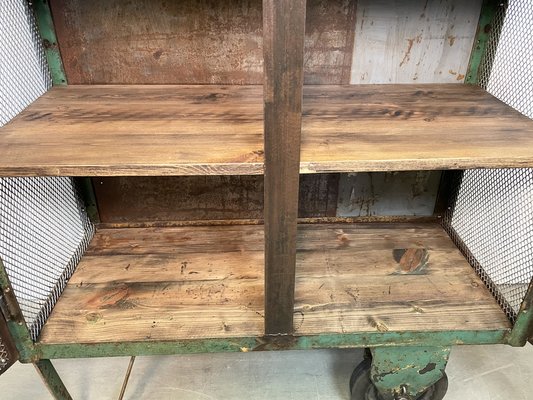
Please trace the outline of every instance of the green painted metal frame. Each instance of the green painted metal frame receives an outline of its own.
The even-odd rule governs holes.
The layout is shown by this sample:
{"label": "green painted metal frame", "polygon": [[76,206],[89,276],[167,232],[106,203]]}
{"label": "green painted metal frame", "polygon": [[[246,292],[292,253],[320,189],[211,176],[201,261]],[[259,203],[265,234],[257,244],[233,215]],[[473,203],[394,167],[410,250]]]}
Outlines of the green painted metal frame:
{"label": "green painted metal frame", "polygon": [[[49,367],[45,364],[50,359],[56,358],[177,354],[208,352],[228,352],[293,349],[340,348],[365,347],[419,346],[446,346],[464,344],[487,344],[506,343],[516,346],[522,346],[531,335],[533,327],[533,290],[531,285],[513,330],[478,331],[382,332],[370,332],[347,334],[329,334],[310,336],[276,336],[218,339],[204,339],[163,342],[133,342],[90,344],[52,344],[32,343],[28,329],[20,312],[8,322],[10,332],[16,342],[22,362],[42,362],[43,370]],[[54,85],[66,85],[67,81],[55,32],[51,12],[47,0],[34,0],[33,5],[37,22],[43,41],[50,70]],[[487,28],[501,5],[500,1],[484,0],[476,40],[472,53],[466,83],[477,83],[480,66],[490,33]],[[0,259],[0,287],[12,293],[12,289],[3,265]],[[95,205],[93,191],[87,198],[88,213],[95,212],[88,207]],[[85,189],[90,188],[85,180]],[[54,376],[49,375],[53,381]]]}
{"label": "green painted metal frame", "polygon": [[25,320],[22,313],[3,263],[0,258],[0,289],[5,305],[5,309],[1,311],[7,312],[9,314],[4,316],[6,320],[9,332],[19,353],[19,361],[26,360],[30,362],[34,362],[35,347]]}
{"label": "green painted metal frame", "polygon": [[444,371],[449,358],[451,347],[408,347],[376,348],[372,349],[372,361],[370,379],[378,390],[383,400],[395,400],[399,398],[416,399],[444,376]]}
{"label": "green painted metal frame", "polygon": [[22,362],[33,362],[35,358],[55,359],[62,358],[76,358],[114,356],[130,356],[184,354],[216,352],[238,352],[284,350],[304,350],[330,348],[393,347],[398,346],[437,346],[442,347],[466,344],[499,344],[506,343],[509,333],[508,329],[489,331],[434,331],[422,332],[418,331],[400,332],[368,332],[345,334],[325,334],[309,336],[273,336],[255,337],[198,339],[152,342],[124,342],[85,344],[81,343],[59,344],[48,344],[36,343],[33,358],[28,360],[21,359]]}
{"label": "green painted metal frame", "polygon": [[51,362],[51,361],[47,359],[43,359],[38,361],[34,363],[35,368],[41,377],[43,382],[48,389],[51,395],[57,400],[73,400],[69,393]]}
{"label": "green painted metal frame", "polygon": [[64,69],[62,60],[56,35],[52,16],[48,1],[49,0],[33,0],[32,3],[37,25],[41,35],[50,72],[52,79],[54,85],[67,85],[67,78]]}
{"label": "green painted metal frame", "polygon": [[486,52],[491,32],[493,28],[493,21],[501,7],[506,7],[507,0],[484,0],[482,6],[475,39],[465,80],[465,84],[478,84],[479,80],[480,68]]}

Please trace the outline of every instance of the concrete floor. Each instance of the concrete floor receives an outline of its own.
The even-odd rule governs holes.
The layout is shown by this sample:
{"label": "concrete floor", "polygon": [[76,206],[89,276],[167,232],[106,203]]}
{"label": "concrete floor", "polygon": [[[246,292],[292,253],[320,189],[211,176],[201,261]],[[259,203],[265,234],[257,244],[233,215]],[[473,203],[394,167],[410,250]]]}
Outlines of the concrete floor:
{"label": "concrete floor", "polygon": [[[349,400],[348,379],[354,367],[362,358],[361,350],[317,350],[311,351],[262,352],[258,353],[208,354],[156,357],[137,357],[124,399],[171,399],[190,400],[237,399],[278,400]],[[500,345],[487,346],[459,346],[454,348],[447,368],[450,384],[446,400],[529,400],[533,398],[533,346],[518,349]],[[55,360],[54,364],[75,400],[88,400],[117,399],[129,358],[110,358],[103,359]],[[17,364],[0,377],[0,399],[30,400],[51,399],[32,365]]]}

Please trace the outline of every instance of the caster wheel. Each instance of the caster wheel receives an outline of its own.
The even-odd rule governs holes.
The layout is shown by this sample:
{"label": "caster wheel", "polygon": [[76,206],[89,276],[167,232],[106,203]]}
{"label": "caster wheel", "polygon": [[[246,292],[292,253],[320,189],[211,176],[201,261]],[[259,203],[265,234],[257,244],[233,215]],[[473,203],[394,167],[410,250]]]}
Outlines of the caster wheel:
{"label": "caster wheel", "polygon": [[[370,378],[371,360],[372,359],[366,358],[354,369],[350,379],[350,384],[351,400],[383,400]],[[445,373],[444,376],[437,382],[429,388],[420,396],[415,400],[442,400],[446,393],[448,385],[448,380]]]}

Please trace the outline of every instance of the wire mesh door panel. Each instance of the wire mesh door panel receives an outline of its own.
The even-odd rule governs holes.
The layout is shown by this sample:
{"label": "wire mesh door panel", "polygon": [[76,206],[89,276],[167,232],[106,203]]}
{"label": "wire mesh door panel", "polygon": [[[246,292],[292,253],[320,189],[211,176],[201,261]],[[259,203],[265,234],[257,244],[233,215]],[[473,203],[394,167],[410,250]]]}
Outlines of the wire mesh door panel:
{"label": "wire mesh door panel", "polygon": [[[533,274],[533,169],[512,169],[468,170],[456,181],[456,191],[452,197],[452,205],[443,218],[444,226],[494,295],[511,321],[515,321]],[[528,117],[533,118],[533,29],[533,2],[526,0],[515,0],[510,2],[502,1],[493,21],[486,50],[480,67],[479,84],[492,94]]]}
{"label": "wire mesh door panel", "polygon": [[35,340],[76,266],[94,233],[94,228],[87,216],[82,203],[79,198],[73,179],[60,177],[54,178],[0,178],[0,255],[32,337]]}

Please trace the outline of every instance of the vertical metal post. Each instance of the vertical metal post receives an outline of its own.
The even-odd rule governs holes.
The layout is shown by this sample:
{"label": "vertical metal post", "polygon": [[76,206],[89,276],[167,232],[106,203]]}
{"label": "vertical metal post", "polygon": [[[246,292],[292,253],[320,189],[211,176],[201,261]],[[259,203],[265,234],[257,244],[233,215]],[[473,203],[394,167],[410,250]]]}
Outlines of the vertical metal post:
{"label": "vertical metal post", "polygon": [[34,363],[36,369],[52,396],[57,400],[72,400],[72,398],[65,387],[56,370],[53,366],[50,360],[40,360]]}
{"label": "vertical metal post", "polygon": [[[484,0],[482,6],[480,17],[468,68],[465,80],[466,84],[479,84],[480,80],[480,73],[483,72],[482,64],[485,63],[491,66],[493,60],[486,60],[488,46],[491,38],[499,38],[499,32],[494,32],[494,29],[502,29],[494,24],[495,18],[502,7],[506,9],[508,0]],[[493,47],[498,43],[492,43]]]}
{"label": "vertical metal post", "polygon": [[508,339],[508,343],[513,346],[524,346],[528,340],[533,340],[533,279],[532,279],[518,313],[516,321],[510,334]]}
{"label": "vertical metal post", "polygon": [[34,345],[28,328],[15,295],[5,268],[1,259],[0,260],[0,292],[1,290],[0,302],[2,306],[2,312],[4,313],[8,329],[17,349],[21,361],[26,361],[31,359],[34,354]]}
{"label": "vertical metal post", "polygon": [[67,80],[63,66],[62,60],[57,39],[55,32],[51,11],[49,5],[48,0],[33,0],[32,2],[35,18],[43,41],[43,45],[52,79],[54,85],[67,85]]}

